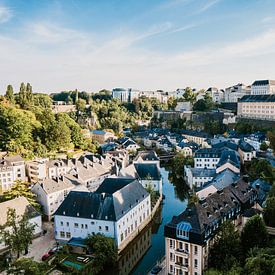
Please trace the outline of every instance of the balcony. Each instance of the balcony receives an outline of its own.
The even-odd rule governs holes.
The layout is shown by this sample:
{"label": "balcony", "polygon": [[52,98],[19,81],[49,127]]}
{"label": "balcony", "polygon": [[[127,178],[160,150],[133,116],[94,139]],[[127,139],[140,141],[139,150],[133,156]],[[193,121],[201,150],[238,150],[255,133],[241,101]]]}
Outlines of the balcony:
{"label": "balcony", "polygon": [[176,268],[186,272],[188,272],[188,264],[186,264],[179,262],[175,262],[175,266]]}
{"label": "balcony", "polygon": [[189,251],[187,250],[182,249],[178,248],[176,250],[175,248],[175,253],[182,255],[187,256],[189,255]]}

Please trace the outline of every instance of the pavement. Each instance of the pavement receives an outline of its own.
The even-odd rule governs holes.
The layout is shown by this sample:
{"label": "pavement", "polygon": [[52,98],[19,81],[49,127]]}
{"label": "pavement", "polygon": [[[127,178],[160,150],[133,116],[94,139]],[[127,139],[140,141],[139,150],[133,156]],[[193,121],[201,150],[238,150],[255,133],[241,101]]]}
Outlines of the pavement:
{"label": "pavement", "polygon": [[51,222],[43,222],[42,228],[47,230],[46,234],[36,238],[32,241],[32,243],[29,247],[29,253],[26,255],[23,257],[32,258],[36,261],[41,261],[42,256],[55,246],[56,246],[56,242],[54,238],[54,232],[53,223]]}

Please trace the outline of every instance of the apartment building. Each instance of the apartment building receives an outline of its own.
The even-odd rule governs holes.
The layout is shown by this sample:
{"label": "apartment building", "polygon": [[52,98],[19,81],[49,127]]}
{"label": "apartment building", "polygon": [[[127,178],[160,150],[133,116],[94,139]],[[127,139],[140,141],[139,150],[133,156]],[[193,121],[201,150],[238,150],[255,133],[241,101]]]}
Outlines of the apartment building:
{"label": "apartment building", "polygon": [[54,222],[56,240],[63,242],[69,241],[72,237],[85,239],[91,234],[101,233],[106,236],[114,238],[119,249],[133,237],[138,230],[144,226],[151,214],[151,208],[150,195],[142,186],[139,182],[134,179],[116,178],[107,178],[95,192],[78,192],[72,191],[60,206],[56,212]]}
{"label": "apartment building", "polygon": [[227,88],[226,87],[224,94],[224,102],[229,103],[235,103],[239,101],[243,96],[250,95],[251,93],[251,86],[247,86],[241,83],[238,84]]}
{"label": "apartment building", "polygon": [[239,118],[257,119],[274,121],[275,119],[275,94],[269,95],[258,95],[244,96],[238,103],[238,109],[237,113]]}
{"label": "apartment building", "polygon": [[26,180],[25,165],[24,159],[20,156],[18,155],[14,155],[16,156],[7,156],[1,159],[0,160],[0,193],[4,192],[8,190],[13,186],[15,181],[19,180],[24,181]]}
{"label": "apartment building", "polygon": [[189,141],[195,142],[203,147],[209,147],[207,140],[209,139],[209,135],[207,133],[201,132],[190,130],[182,130],[181,132],[184,137]]}
{"label": "apartment building", "polygon": [[253,82],[252,86],[252,90],[251,95],[268,95],[275,94],[275,80],[257,80]]}
{"label": "apartment building", "polygon": [[207,268],[208,264],[209,249],[214,242],[214,238],[221,224],[227,220],[232,220],[236,226],[242,222],[241,215],[242,212],[254,205],[257,197],[255,190],[249,186],[247,182],[240,180],[239,181],[207,197],[202,199],[197,203],[188,208],[178,216],[174,216],[170,222],[166,224],[164,229],[166,253],[166,265],[168,274],[183,275],[202,275]]}
{"label": "apartment building", "polygon": [[37,159],[30,161],[26,162],[26,167],[27,175],[31,183],[35,183],[40,180],[46,179],[48,175],[47,170],[47,164],[49,160],[48,158],[37,158]]}
{"label": "apartment building", "polygon": [[101,130],[95,130],[91,131],[92,140],[98,142],[100,144],[104,144],[105,142],[112,141],[115,139],[115,135],[113,133]]}

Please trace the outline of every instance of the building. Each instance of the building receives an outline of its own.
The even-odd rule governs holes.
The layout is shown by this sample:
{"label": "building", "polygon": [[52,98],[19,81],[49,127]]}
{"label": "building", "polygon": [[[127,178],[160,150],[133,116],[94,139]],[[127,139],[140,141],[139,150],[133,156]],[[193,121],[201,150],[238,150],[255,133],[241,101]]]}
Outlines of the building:
{"label": "building", "polygon": [[254,119],[267,120],[274,121],[275,119],[275,94],[271,94],[273,95],[257,95],[245,96],[240,99],[238,103],[238,112],[237,110],[238,117],[243,118]]}
{"label": "building", "polygon": [[188,157],[188,156],[192,157],[195,152],[195,151],[199,149],[199,145],[197,143],[193,142],[187,142],[181,141],[183,142],[178,143],[176,147],[176,150],[182,153],[183,153],[184,157]]}
{"label": "building", "polygon": [[32,187],[31,191],[37,196],[36,199],[38,203],[43,207],[43,213],[49,220],[64,200],[70,191],[76,187],[71,181],[71,180],[64,176],[61,176],[54,179],[50,178],[45,179],[38,182]]}
{"label": "building", "polygon": [[80,238],[84,239],[93,234],[101,233],[106,236],[114,238],[119,249],[125,245],[138,231],[144,227],[151,215],[151,207],[150,196],[140,183],[134,179],[116,178],[107,178],[95,192],[78,192],[72,191],[60,206],[56,212],[54,222],[56,240],[63,242],[67,242],[72,238]]}
{"label": "building", "polygon": [[239,101],[243,96],[250,95],[251,93],[251,86],[247,86],[241,83],[238,84],[227,88],[226,87],[224,94],[224,102],[229,103],[235,103]]}
{"label": "building", "polygon": [[207,133],[201,132],[190,130],[182,130],[181,132],[184,137],[188,140],[196,143],[202,146],[203,147],[209,147],[207,141],[209,137],[209,135]]}
{"label": "building", "polygon": [[256,200],[256,193],[254,189],[250,187],[248,183],[242,180],[237,181],[229,186],[202,199],[197,203],[188,208],[178,216],[174,216],[170,222],[165,225],[164,233],[165,237],[166,257],[166,265],[168,274],[181,274],[202,275],[207,268],[208,262],[209,249],[214,242],[214,238],[221,224],[227,220],[232,220],[236,226],[242,222],[241,213],[253,206]]}
{"label": "building", "polygon": [[131,102],[135,99],[140,97],[140,93],[142,93],[138,90],[136,90],[129,88],[130,89],[118,88],[114,88],[112,91],[112,97],[121,101],[122,102]]}
{"label": "building", "polygon": [[158,164],[154,163],[142,162],[144,163],[134,163],[130,165],[124,169],[121,170],[119,174],[122,177],[133,178],[138,180],[142,185],[145,188],[151,187],[161,195],[162,195],[162,178],[160,172],[160,170]]}
{"label": "building", "polygon": [[30,161],[26,162],[26,169],[28,178],[31,183],[35,183],[40,180],[46,179],[47,175],[48,177],[47,168],[47,162],[50,160],[47,158],[37,158],[37,159]]}
{"label": "building", "polygon": [[[35,226],[34,229],[34,235],[35,237],[41,234],[42,230],[42,219],[41,215],[28,201],[25,197],[18,197],[14,199],[13,199],[3,202],[0,203],[0,225],[1,227],[5,225],[7,221],[7,213],[9,209],[14,209],[16,213],[17,216],[22,217],[23,215],[27,215],[28,221],[31,224]],[[0,250],[4,250],[6,248],[4,244],[5,243],[0,242]]]}
{"label": "building", "polygon": [[224,101],[224,92],[223,90],[219,90],[219,89],[215,87],[211,87],[207,89],[206,93],[207,93],[212,97],[212,101],[216,103],[222,103],[220,102]]}
{"label": "building", "polygon": [[156,164],[159,168],[160,166],[160,160],[155,151],[139,151],[137,155],[133,161],[133,163],[149,163]]}
{"label": "building", "polygon": [[179,112],[183,112],[190,111],[192,110],[192,106],[191,102],[181,101],[179,102],[178,102],[175,108],[175,111]]}
{"label": "building", "polygon": [[16,156],[5,156],[4,158],[0,159],[0,193],[4,192],[10,189],[14,185],[15,181],[19,180],[24,181],[26,180],[25,165],[24,159],[20,156],[18,155],[14,155]]}
{"label": "building", "polygon": [[103,144],[107,142],[108,141],[113,141],[115,139],[115,135],[113,133],[101,130],[95,130],[91,131],[92,136],[92,140],[98,142],[99,144]]}
{"label": "building", "polygon": [[252,145],[247,142],[243,140],[240,140],[239,144],[239,148],[238,151],[240,155],[242,163],[250,161],[254,158],[256,158],[256,151]]}
{"label": "building", "polygon": [[253,82],[252,86],[252,90],[251,95],[268,95],[275,94],[275,80],[257,80]]}

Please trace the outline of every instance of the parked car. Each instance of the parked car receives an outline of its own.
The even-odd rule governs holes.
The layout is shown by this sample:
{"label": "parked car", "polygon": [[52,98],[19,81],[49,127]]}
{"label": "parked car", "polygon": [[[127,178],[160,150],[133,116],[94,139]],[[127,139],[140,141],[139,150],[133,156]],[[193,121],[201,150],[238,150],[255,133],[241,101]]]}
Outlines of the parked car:
{"label": "parked car", "polygon": [[62,250],[63,248],[63,246],[57,246],[55,247],[54,247],[50,250],[48,252],[49,255],[52,255]]}
{"label": "parked car", "polygon": [[159,266],[155,266],[151,271],[151,274],[158,274],[162,269],[163,268]]}
{"label": "parked car", "polygon": [[48,253],[44,254],[42,257],[42,261],[46,261],[51,255]]}

